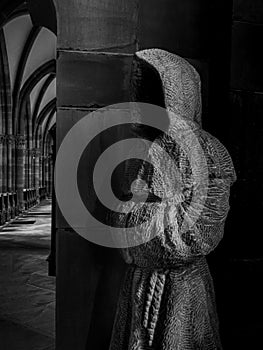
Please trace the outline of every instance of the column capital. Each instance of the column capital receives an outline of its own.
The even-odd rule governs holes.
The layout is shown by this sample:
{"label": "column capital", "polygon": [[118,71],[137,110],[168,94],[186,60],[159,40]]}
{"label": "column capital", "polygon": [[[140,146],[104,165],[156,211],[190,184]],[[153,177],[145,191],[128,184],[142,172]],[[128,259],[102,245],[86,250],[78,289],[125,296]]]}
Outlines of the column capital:
{"label": "column capital", "polygon": [[23,135],[16,135],[15,139],[16,145],[17,148],[20,149],[24,149],[26,142],[26,137]]}
{"label": "column capital", "polygon": [[15,136],[13,135],[4,134],[0,134],[0,144],[5,145],[15,145]]}
{"label": "column capital", "polygon": [[0,145],[2,145],[6,144],[6,135],[2,134],[0,134]]}
{"label": "column capital", "polygon": [[41,149],[37,148],[33,148],[35,149],[31,149],[31,156],[34,157],[40,157],[41,155]]}
{"label": "column capital", "polygon": [[6,137],[6,144],[11,145],[15,145],[16,141],[16,139],[15,135],[8,135],[4,136]]}

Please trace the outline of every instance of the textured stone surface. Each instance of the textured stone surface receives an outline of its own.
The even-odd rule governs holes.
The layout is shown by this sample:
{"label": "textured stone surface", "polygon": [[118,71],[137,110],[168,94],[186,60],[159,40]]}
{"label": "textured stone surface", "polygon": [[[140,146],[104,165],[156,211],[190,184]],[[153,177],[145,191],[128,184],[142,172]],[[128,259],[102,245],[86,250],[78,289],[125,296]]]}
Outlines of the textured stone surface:
{"label": "textured stone surface", "polygon": [[[57,138],[58,146],[60,146],[65,136],[74,125],[83,118],[87,116],[87,121],[91,123],[91,125],[97,126],[98,131],[97,136],[90,142],[87,141],[87,146],[82,155],[79,163],[77,180],[78,180],[79,191],[84,202],[89,208],[93,208],[96,201],[96,195],[91,189],[93,182],[93,172],[96,161],[103,152],[102,149],[119,141],[123,139],[123,134],[126,129],[121,127],[114,128],[100,136],[101,130],[107,129],[108,122],[111,122],[111,117],[107,114],[100,114],[99,110],[95,114],[91,114],[92,110],[70,109],[59,109],[57,115]],[[73,227],[79,227],[79,221],[71,222],[71,225],[65,220],[57,205],[57,228],[62,228],[64,229]],[[89,138],[89,131],[88,130],[78,131],[78,135],[84,137],[84,140]],[[68,200],[71,205],[74,206],[74,199],[69,197]],[[108,175],[101,174],[101,179]],[[85,224],[89,227],[88,218]],[[113,112],[116,119],[115,110],[114,108]],[[92,230],[94,230],[94,224],[92,224]],[[72,145],[72,152],[75,145]],[[118,159],[118,154],[116,154],[116,159]],[[118,117],[121,118],[122,114]],[[103,215],[101,212],[99,215]]]}
{"label": "textured stone surface", "polygon": [[59,53],[57,78],[58,106],[82,106],[84,107],[97,105],[100,106],[129,101],[128,89],[129,85],[132,60],[132,56],[128,55],[97,54],[89,53],[67,52],[63,51]]}
{"label": "textured stone surface", "polygon": [[86,115],[91,112],[89,111],[84,109],[66,108],[64,109],[58,108],[57,119],[56,140],[57,138],[57,149],[59,149],[61,143],[66,135],[74,125]]}
{"label": "textured stone surface", "polygon": [[97,50],[108,51],[113,50],[116,52],[133,52],[136,44],[137,12],[137,0],[83,0],[79,0],[76,5],[76,0],[67,0],[57,1],[58,27],[58,48],[64,48],[86,50]]}
{"label": "textured stone surface", "polygon": [[53,340],[48,338],[41,334],[35,332],[27,328],[17,324],[11,321],[0,320],[0,330],[1,346],[1,350],[24,350],[28,349],[41,350],[54,350],[55,348],[53,344],[54,342]]}
{"label": "textured stone surface", "polygon": [[[59,295],[57,302],[57,340],[58,338],[57,350],[69,349],[74,347],[76,349],[84,349],[87,343],[87,349],[106,349],[109,342],[119,288],[120,280],[122,276],[123,263],[121,261],[117,251],[96,246],[81,238],[75,232],[68,230],[57,230],[59,248],[60,248],[58,259],[58,277],[57,288]],[[62,293],[66,285],[67,293]]]}
{"label": "textured stone surface", "polygon": [[209,92],[209,66],[208,62],[209,61],[186,58],[189,63],[195,67],[195,68],[199,74],[201,79],[202,105],[202,119],[204,124],[206,123],[205,122],[208,117],[208,112]]}
{"label": "textured stone surface", "polygon": [[233,89],[237,89],[255,91],[263,91],[263,64],[262,66],[263,58],[263,51],[260,50],[263,34],[263,26],[235,22],[233,25],[232,40],[232,51],[231,74],[231,86]]}
{"label": "textured stone surface", "polygon": [[[57,115],[57,142],[59,147],[61,143],[66,135],[75,124],[89,113],[91,112],[86,110],[72,109],[59,109]],[[86,151],[85,153],[88,160],[87,164],[81,164],[85,168],[84,173],[85,175],[83,179],[84,185],[84,189],[87,184],[87,179],[92,176],[92,169],[88,168],[89,160],[89,156],[92,157],[96,156],[100,151],[100,143],[98,138],[96,145],[92,151],[88,149],[88,154]],[[57,208],[56,227],[59,228],[71,228],[71,227],[64,218],[60,210],[58,205]],[[71,200],[69,197],[69,201]]]}
{"label": "textured stone surface", "polygon": [[[123,270],[123,263],[120,259],[118,252],[113,250],[100,247],[90,243],[79,236],[70,226],[65,220],[57,207],[57,232],[59,252],[58,257],[57,307],[57,337],[58,341],[56,350],[77,349],[99,349],[107,349],[109,342],[117,300],[120,282]],[[59,146],[67,133],[74,125],[90,111],[83,109],[59,109],[57,115],[57,141]],[[100,150],[99,138],[95,147],[86,154],[88,160],[96,155]],[[84,190],[87,184],[87,177],[90,173],[89,165],[84,163],[83,165],[86,176],[82,177]]]}

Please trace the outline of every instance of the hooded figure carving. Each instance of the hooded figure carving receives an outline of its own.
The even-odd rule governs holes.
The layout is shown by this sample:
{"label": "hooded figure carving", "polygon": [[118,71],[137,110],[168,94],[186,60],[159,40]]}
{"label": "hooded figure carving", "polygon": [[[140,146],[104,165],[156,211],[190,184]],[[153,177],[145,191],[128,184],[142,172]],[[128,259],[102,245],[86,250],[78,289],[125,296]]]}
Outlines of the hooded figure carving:
{"label": "hooded figure carving", "polygon": [[[146,206],[140,202],[140,195],[144,190],[137,180],[132,190],[134,197],[127,205],[131,206],[134,214],[126,217],[124,227],[134,227],[134,235],[150,235],[152,230],[157,230],[159,234],[147,243],[121,250],[128,267],[121,292],[111,339],[110,350],[214,350],[222,349],[219,336],[213,284],[205,257],[215,248],[223,237],[224,225],[229,209],[229,198],[230,188],[236,178],[232,161],[225,147],[215,138],[201,128],[201,85],[199,76],[195,69],[183,58],[159,49],[151,49],[138,52],[135,58],[134,73],[132,82],[133,100],[156,104],[168,110],[168,128],[171,132],[180,118],[184,118],[196,137],[207,161],[207,179],[206,188],[195,189],[201,195],[205,193],[205,201],[201,211],[196,210],[198,203],[194,203],[193,196],[194,183],[191,174],[189,161],[186,154],[170,141],[166,134],[154,135],[156,140],[146,152],[149,161],[137,166],[127,161],[123,185],[123,196],[129,196],[131,192],[130,185],[133,180],[147,179],[149,190],[153,196]],[[165,158],[159,155],[156,143],[167,149],[173,159]],[[152,218],[141,227],[133,225],[147,215]],[[171,171],[171,161],[175,162],[181,174],[181,178]],[[152,93],[148,93],[146,86],[149,77]],[[135,127],[134,131],[140,138],[140,132],[146,132]],[[153,81],[157,82],[156,89],[152,87]],[[189,213],[184,228],[186,212]]]}

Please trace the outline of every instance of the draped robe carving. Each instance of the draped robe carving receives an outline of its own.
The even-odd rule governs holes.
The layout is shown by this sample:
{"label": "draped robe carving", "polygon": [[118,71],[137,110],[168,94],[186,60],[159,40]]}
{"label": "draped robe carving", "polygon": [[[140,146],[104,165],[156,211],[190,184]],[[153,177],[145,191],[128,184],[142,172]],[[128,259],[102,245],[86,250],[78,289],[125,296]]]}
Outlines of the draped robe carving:
{"label": "draped robe carving", "polygon": [[[164,106],[174,117],[169,120],[169,130],[172,134],[178,117],[185,118],[198,140],[206,157],[208,170],[207,195],[203,209],[196,218],[195,203],[191,202],[192,190],[195,185],[192,180],[188,156],[164,135],[159,135],[149,149],[145,148],[143,140],[141,141],[149,161],[141,163],[136,167],[127,161],[125,175],[123,181],[123,196],[128,196],[131,192],[131,177],[140,180],[148,179],[149,190],[155,199],[145,204],[140,202],[140,197],[143,191],[138,180],[133,187],[133,199],[128,204],[122,203],[120,207],[132,209],[134,214],[125,218],[124,227],[134,227],[134,235],[147,235],[152,230],[158,230],[158,235],[147,243],[122,250],[122,255],[128,265],[127,271],[121,292],[112,335],[110,350],[202,350],[221,349],[213,283],[206,260],[206,255],[216,248],[223,236],[224,226],[229,210],[229,200],[230,188],[236,177],[231,158],[225,148],[217,139],[201,128],[201,85],[198,73],[187,61],[178,56],[159,49],[139,51],[136,55],[135,74],[133,88],[137,86],[143,78],[143,70],[139,66],[145,64],[157,73],[162,83]],[[194,220],[194,225],[187,230],[181,230],[186,211],[190,213],[188,220]],[[182,175],[181,180],[171,171],[171,162],[175,162]],[[166,148],[171,158],[165,158],[160,154],[156,145]],[[150,217],[142,226],[135,226],[143,217]]]}

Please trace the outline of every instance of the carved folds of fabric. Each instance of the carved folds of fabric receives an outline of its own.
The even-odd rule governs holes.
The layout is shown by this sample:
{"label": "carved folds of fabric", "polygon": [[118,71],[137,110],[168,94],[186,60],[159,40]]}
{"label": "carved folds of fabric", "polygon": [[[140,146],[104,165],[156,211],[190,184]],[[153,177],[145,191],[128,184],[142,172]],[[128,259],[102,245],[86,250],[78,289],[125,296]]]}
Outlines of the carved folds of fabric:
{"label": "carved folds of fabric", "polygon": [[[230,156],[226,149],[217,139],[201,128],[201,84],[199,76],[195,69],[183,58],[159,49],[153,49],[137,52],[135,60],[135,77],[132,83],[132,97],[138,100],[147,84],[143,82],[143,72],[148,64],[147,77],[152,70],[159,97],[156,101],[156,92],[147,92],[142,102],[155,103],[166,108],[170,112],[168,133],[158,135],[150,147],[146,147],[142,138],[141,143],[145,161],[136,163],[127,160],[122,185],[123,197],[133,194],[132,201],[120,204],[116,211],[131,209],[134,213],[125,219],[123,235],[126,236],[125,227],[130,227],[129,234],[125,237],[126,243],[140,241],[142,237],[151,237],[153,231],[158,233],[153,239],[144,244],[121,250],[126,262],[131,266],[127,274],[127,279],[121,295],[111,342],[110,350],[144,350],[148,349],[163,350],[192,350],[196,349],[209,350],[221,349],[214,298],[213,283],[206,262],[205,256],[215,249],[223,236],[225,223],[229,210],[229,202],[230,188],[236,178],[234,167]],[[193,137],[192,147],[197,149],[197,163],[204,154],[207,166],[199,169],[207,172],[207,181],[196,183],[188,155],[174,140],[178,131],[177,125],[181,118],[185,119]],[[151,199],[145,203],[141,199],[145,189],[145,181]]]}

